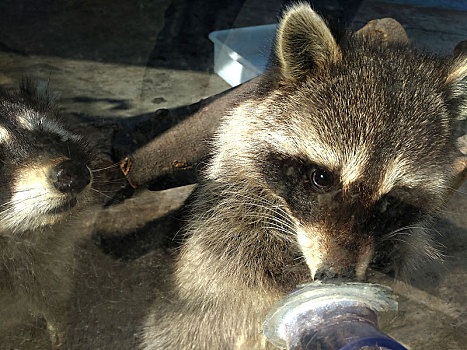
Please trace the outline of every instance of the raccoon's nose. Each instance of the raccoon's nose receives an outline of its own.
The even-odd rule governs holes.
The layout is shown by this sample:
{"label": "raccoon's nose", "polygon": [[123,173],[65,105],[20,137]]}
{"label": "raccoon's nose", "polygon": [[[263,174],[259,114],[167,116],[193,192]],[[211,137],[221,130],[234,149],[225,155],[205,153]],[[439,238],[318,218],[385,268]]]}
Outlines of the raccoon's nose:
{"label": "raccoon's nose", "polygon": [[90,183],[91,179],[91,175],[89,170],[85,164],[83,163],[71,160],[67,160],[60,163],[53,168],[51,172],[51,176],[54,182],[53,183],[57,190],[64,193],[79,193]]}

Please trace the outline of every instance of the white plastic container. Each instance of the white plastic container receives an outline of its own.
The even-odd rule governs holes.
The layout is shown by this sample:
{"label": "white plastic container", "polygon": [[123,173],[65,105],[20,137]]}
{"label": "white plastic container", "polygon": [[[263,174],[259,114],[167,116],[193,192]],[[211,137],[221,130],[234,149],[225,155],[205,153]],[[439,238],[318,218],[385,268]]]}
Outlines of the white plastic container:
{"label": "white plastic container", "polygon": [[214,71],[228,83],[232,86],[236,86],[261,74],[265,71],[271,52],[272,46],[274,41],[277,24],[265,25],[224,30],[211,32],[208,37],[214,44]]}

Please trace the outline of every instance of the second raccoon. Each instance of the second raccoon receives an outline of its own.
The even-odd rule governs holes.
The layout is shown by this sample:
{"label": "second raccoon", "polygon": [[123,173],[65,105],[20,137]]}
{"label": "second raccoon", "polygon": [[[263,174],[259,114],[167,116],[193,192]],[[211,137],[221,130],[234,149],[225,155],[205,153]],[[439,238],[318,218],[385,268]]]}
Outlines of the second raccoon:
{"label": "second raccoon", "polygon": [[66,340],[67,302],[71,287],[72,247],[78,235],[70,219],[94,200],[91,189],[93,175],[91,169],[94,158],[82,136],[70,131],[58,117],[48,99],[40,96],[32,83],[26,82],[19,93],[0,93],[0,179],[2,184],[0,195],[0,334],[16,323],[25,322],[32,316],[45,318],[53,346],[61,346]]}

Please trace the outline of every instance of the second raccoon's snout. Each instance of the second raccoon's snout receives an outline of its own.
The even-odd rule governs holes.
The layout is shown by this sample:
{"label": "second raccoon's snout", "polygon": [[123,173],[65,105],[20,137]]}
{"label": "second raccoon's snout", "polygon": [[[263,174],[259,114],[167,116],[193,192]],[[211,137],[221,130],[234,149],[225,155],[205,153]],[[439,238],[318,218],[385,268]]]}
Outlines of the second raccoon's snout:
{"label": "second raccoon's snout", "polygon": [[91,179],[91,174],[89,169],[84,163],[72,160],[65,160],[52,168],[50,172],[50,176],[56,189],[63,193],[79,193],[90,183]]}

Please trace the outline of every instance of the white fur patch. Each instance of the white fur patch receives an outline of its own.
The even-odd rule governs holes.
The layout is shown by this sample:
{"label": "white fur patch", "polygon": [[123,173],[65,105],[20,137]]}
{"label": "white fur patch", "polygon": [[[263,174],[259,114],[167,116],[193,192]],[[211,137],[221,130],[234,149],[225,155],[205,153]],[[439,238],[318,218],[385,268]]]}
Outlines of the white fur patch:
{"label": "white fur patch", "polygon": [[322,166],[331,171],[335,171],[339,166],[339,157],[337,152],[333,150],[330,146],[318,139],[312,139],[311,137],[304,142],[304,150],[303,150],[308,157],[311,161],[316,163],[321,166]]}
{"label": "white fur patch", "polygon": [[30,131],[41,130],[54,134],[58,135],[63,142],[71,141],[80,141],[82,137],[71,133],[66,130],[58,123],[54,121],[49,119],[35,111],[31,110],[27,110],[15,117],[19,125],[25,129]]}
{"label": "white fur patch", "polygon": [[446,81],[449,85],[450,84],[452,83],[457,84],[467,77],[467,56],[463,56],[457,60],[451,68],[451,73],[447,76]]}
{"label": "white fur patch", "polygon": [[18,231],[32,229],[48,224],[53,224],[59,219],[61,215],[45,215],[48,211],[59,205],[66,197],[58,192],[53,186],[46,174],[50,167],[33,167],[24,168],[17,173],[20,174],[12,185],[12,189],[13,195],[7,206],[4,206],[0,212],[0,221],[2,226],[2,230]]}
{"label": "white fur patch", "polygon": [[346,163],[343,165],[341,173],[341,179],[343,187],[348,187],[351,183],[356,181],[360,177],[364,176],[363,171],[368,159],[366,154],[362,148],[359,152],[357,152],[350,156]]}
{"label": "white fur patch", "polygon": [[[297,228],[297,240],[311,274],[313,280],[315,277],[316,273],[323,264],[323,263],[331,261],[329,255],[333,253],[338,249],[345,255],[345,246],[340,246],[338,242],[333,242],[328,233],[327,234],[322,232],[319,227],[307,226]],[[360,280],[364,279],[365,274],[373,254],[373,244],[369,241],[367,247],[361,247],[354,267],[356,276]]]}
{"label": "white fur patch", "polygon": [[42,119],[41,124],[44,130],[49,132],[54,133],[60,136],[61,140],[65,142],[70,140],[75,141],[79,141],[83,138],[81,136],[75,135],[62,128],[62,126],[57,123],[54,122],[47,119]]}
{"label": "white fur patch", "polygon": [[297,240],[310,271],[312,279],[314,279],[316,273],[323,261],[323,258],[325,253],[324,248],[321,243],[321,239],[320,235],[318,231],[314,232],[308,232],[311,230],[306,230],[300,227],[297,230]]}
{"label": "white fur patch", "polygon": [[11,139],[11,135],[9,131],[5,128],[1,126],[0,127],[0,144],[9,143],[9,142]]}
{"label": "white fur patch", "polygon": [[397,157],[391,162],[389,162],[382,180],[380,184],[378,193],[376,194],[378,198],[391,191],[392,188],[396,186],[404,186],[408,188],[418,188],[436,194],[436,196],[432,199],[439,199],[439,194],[446,190],[449,185],[449,180],[444,173],[434,170],[427,172],[426,169],[417,169],[406,160],[401,157]]}
{"label": "white fur patch", "polygon": [[378,197],[380,197],[387,193],[389,193],[396,183],[402,179],[406,165],[404,161],[401,157],[398,157],[388,163],[384,174],[383,179],[379,187]]}
{"label": "white fur patch", "polygon": [[36,112],[30,111],[22,111],[22,113],[21,113],[16,116],[16,120],[19,125],[23,128],[27,130],[32,131],[36,129],[37,127],[37,123],[38,115]]}
{"label": "white fur patch", "polygon": [[289,155],[293,157],[306,155],[310,160],[334,172],[339,166],[339,153],[326,141],[313,136],[319,134],[308,131],[304,134],[301,115],[289,115],[289,123],[282,123],[273,115],[269,116],[267,105],[281,96],[281,92],[273,92],[271,98],[260,102],[256,101],[248,101],[233,109],[230,115],[226,118],[218,131],[219,136],[215,142],[217,150],[210,168],[209,173],[211,178],[221,177],[225,170],[225,160],[236,159],[237,164],[242,164],[243,168],[249,162],[256,162],[257,147],[266,146],[276,152]]}
{"label": "white fur patch", "polygon": [[357,262],[355,270],[356,276],[358,280],[363,280],[365,277],[367,268],[368,268],[370,262],[373,255],[373,247],[371,244],[366,250],[361,253]]}

